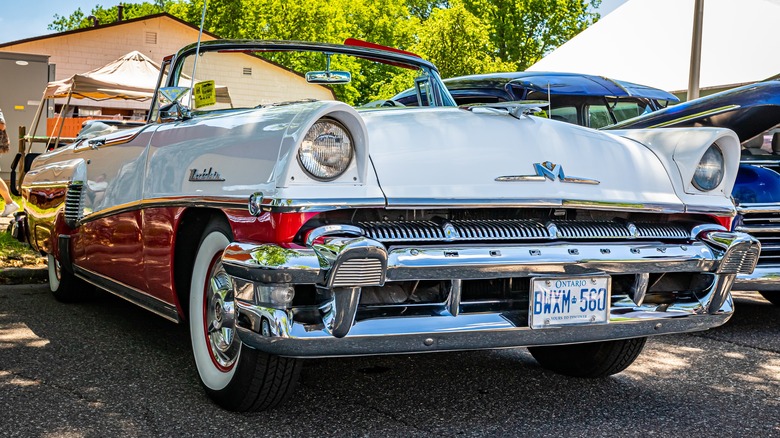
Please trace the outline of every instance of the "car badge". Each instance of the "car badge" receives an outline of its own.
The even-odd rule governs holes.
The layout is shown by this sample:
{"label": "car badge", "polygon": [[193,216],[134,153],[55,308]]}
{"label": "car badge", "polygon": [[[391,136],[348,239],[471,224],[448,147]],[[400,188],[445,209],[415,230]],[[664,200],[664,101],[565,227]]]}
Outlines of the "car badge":
{"label": "car badge", "polygon": [[200,182],[215,182],[225,181],[225,179],[221,177],[221,174],[217,171],[210,167],[208,170],[204,169],[201,173],[196,169],[190,169],[189,181]]}
{"label": "car badge", "polygon": [[562,166],[549,161],[545,161],[541,163],[534,163],[536,175],[520,175],[502,176],[495,178],[495,181],[503,182],[522,181],[542,181],[549,180],[553,181],[557,178],[560,182],[571,183],[586,184],[595,185],[600,184],[600,181],[592,179],[572,176],[568,176],[565,174]]}

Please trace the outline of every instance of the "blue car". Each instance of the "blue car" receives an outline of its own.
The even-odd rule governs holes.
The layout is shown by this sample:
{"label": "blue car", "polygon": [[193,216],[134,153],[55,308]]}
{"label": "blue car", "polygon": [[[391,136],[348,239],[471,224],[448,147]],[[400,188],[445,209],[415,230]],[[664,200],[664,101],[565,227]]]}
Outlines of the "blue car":
{"label": "blue car", "polygon": [[[466,76],[447,79],[443,81],[448,90],[458,105],[466,106],[475,104],[541,100],[549,102],[549,114],[550,118],[598,129],[631,118],[663,109],[668,105],[680,102],[677,97],[663,90],[636,84],[598,76],[568,73],[510,72]],[[417,97],[413,90],[408,90],[394,97],[393,101],[406,106],[417,106]]]}
{"label": "blue car", "polygon": [[762,247],[758,264],[753,274],[740,276],[736,280],[733,290],[758,290],[768,301],[780,306],[780,172],[780,130],[766,135],[780,124],[780,81],[772,80],[745,86],[690,101],[606,127],[606,129],[618,129],[703,126],[727,127],[735,131],[743,145],[741,164],[732,194],[739,214],[733,223],[733,229],[750,233],[761,242]]}

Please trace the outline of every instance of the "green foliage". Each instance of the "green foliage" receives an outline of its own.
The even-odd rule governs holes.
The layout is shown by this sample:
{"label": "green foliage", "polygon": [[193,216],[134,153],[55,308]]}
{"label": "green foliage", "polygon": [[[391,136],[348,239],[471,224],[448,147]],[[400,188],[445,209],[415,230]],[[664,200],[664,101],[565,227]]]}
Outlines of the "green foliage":
{"label": "green foliage", "polygon": [[479,19],[467,10],[461,2],[452,2],[449,8],[435,9],[424,23],[418,34],[419,41],[415,48],[416,52],[433,62],[439,69],[442,77],[446,77],[502,71],[513,71],[513,66],[497,58],[487,29],[483,26]]}
{"label": "green foliage", "polygon": [[602,0],[463,0],[465,7],[489,27],[492,42],[498,50],[497,54],[500,59],[514,64],[516,70],[525,70],[555,48],[561,45],[598,20],[599,15],[589,9],[598,7]]}
{"label": "green foliage", "polygon": [[[602,0],[331,0],[315,4],[282,0],[209,0],[203,29],[224,38],[275,39],[340,43],[350,37],[415,52],[437,65],[443,77],[501,71],[523,70],[597,20],[599,15],[591,12]],[[353,83],[336,91],[338,98],[351,103],[359,95],[382,97],[402,88],[401,82],[389,76],[392,67],[366,62],[334,60],[331,68],[349,70],[353,75]],[[125,3],[124,18],[129,19],[166,12],[196,26],[200,24],[204,0],[157,0],[138,3]],[[293,69],[299,72],[323,69],[323,57],[292,57],[288,54],[269,54],[271,61],[290,62]],[[49,30],[62,31],[92,26],[82,10],[78,9],[68,17],[55,16]],[[117,6],[106,8],[98,5],[89,12],[103,24],[117,21]]]}
{"label": "green foliage", "polygon": [[[89,15],[84,15],[80,8],[68,17],[64,17],[54,14],[54,21],[48,25],[48,30],[60,31],[64,31],[92,26],[92,21],[86,17],[93,16],[97,19],[98,24],[105,24],[117,22],[118,16],[118,10],[117,6],[106,8],[100,5],[96,5],[91,11]],[[172,0],[158,0],[153,4],[148,2],[138,3],[126,3],[123,10],[123,15],[124,19],[131,19],[156,14],[163,12],[167,12],[172,3]]]}

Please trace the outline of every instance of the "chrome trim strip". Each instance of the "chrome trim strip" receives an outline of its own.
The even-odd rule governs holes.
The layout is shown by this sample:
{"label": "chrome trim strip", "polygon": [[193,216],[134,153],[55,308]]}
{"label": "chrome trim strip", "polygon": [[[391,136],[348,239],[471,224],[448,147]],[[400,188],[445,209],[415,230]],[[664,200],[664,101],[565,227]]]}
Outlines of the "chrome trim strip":
{"label": "chrome trim strip", "polygon": [[163,198],[147,199],[118,205],[85,215],[78,223],[82,224],[114,215],[147,208],[188,207],[199,207],[229,209],[239,209],[243,210],[247,208],[247,197],[228,198],[192,197],[178,197],[174,198]]}
{"label": "chrome trim strip", "polygon": [[267,211],[280,212],[328,211],[332,210],[356,208],[386,208],[386,198],[364,198],[352,200],[346,200],[342,198],[304,199],[267,198],[262,201],[263,209]]}
{"label": "chrome trim strip", "polygon": [[600,210],[639,211],[649,211],[663,213],[685,213],[685,206],[681,204],[671,204],[667,205],[592,201],[560,199],[541,199],[523,198],[501,199],[438,199],[416,198],[388,198],[388,209],[419,208],[499,208],[514,207],[555,207],[580,208]]}
{"label": "chrome trim strip", "polygon": [[86,139],[83,143],[78,145],[74,148],[74,152],[80,152],[87,151],[91,149],[96,149],[129,143],[140,135],[144,130],[142,127],[136,131],[129,134],[126,133],[109,139],[105,136]]}
{"label": "chrome trim strip", "polygon": [[757,265],[752,274],[741,274],[737,276],[732,289],[742,291],[780,291],[780,265]]}
{"label": "chrome trim strip", "polygon": [[74,274],[85,281],[156,314],[166,319],[176,323],[181,322],[178,312],[175,306],[165,302],[156,297],[147,294],[135,288],[79,266],[73,264]]}
{"label": "chrome trim strip", "polygon": [[[402,198],[392,198],[386,203],[384,198],[377,198],[356,200],[332,199],[298,199],[268,198],[263,200],[262,210],[272,212],[315,212],[359,208],[415,209],[430,208],[502,208],[537,207],[552,208],[556,207],[631,212],[684,213],[723,214],[734,216],[734,208],[706,206],[689,206],[673,204],[639,204],[557,199],[483,199],[445,200]],[[89,219],[85,216],[84,221],[142,208],[181,206],[188,206],[245,209],[248,204],[248,196],[214,198],[210,197],[191,197],[151,198],[111,207],[89,215]],[[50,182],[55,188],[60,186]]]}
{"label": "chrome trim strip", "polygon": [[[389,247],[387,255],[387,281],[505,278],[534,275],[540,273],[579,273],[597,270],[613,274],[620,273],[634,274],[664,272],[697,272],[714,271],[719,264],[720,256],[704,243],[666,244],[655,242],[634,242],[612,243],[561,243],[473,245],[453,245]],[[313,248],[280,248],[274,245],[260,245],[233,243],[225,251],[222,259],[226,272],[234,277],[266,283],[325,284],[328,267]]]}
{"label": "chrome trim strip", "polygon": [[663,272],[698,272],[711,271],[717,267],[719,258],[708,246],[700,242],[680,245],[649,242],[603,244],[593,243],[574,244],[570,243],[511,245],[446,246],[390,248],[388,255],[387,281],[425,280],[478,279],[524,277],[539,274],[573,274],[601,271],[612,274],[633,274]]}

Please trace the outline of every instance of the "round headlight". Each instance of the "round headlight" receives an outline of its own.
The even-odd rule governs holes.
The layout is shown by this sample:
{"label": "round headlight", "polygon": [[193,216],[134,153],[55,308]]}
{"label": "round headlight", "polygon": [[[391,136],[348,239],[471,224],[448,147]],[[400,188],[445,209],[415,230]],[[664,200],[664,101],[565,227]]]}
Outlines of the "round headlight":
{"label": "round headlight", "polygon": [[348,131],[341,123],[330,119],[322,119],[314,124],[305,135],[298,153],[298,160],[307,173],[317,180],[333,180],[345,172],[352,159],[353,153],[352,140]]}
{"label": "round headlight", "polygon": [[695,187],[702,191],[710,191],[719,186],[722,181],[724,174],[724,160],[722,152],[716,144],[712,144],[705,153],[699,163],[694,174],[692,182]]}

